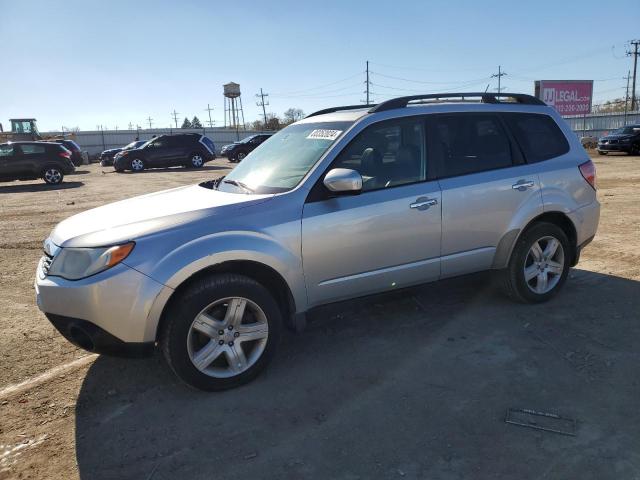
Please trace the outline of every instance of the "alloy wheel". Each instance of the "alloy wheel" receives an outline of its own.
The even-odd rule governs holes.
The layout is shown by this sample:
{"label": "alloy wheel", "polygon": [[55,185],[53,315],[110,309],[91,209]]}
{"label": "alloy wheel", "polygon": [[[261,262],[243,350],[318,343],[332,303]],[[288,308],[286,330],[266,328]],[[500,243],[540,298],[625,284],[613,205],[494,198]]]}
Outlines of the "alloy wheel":
{"label": "alloy wheel", "polygon": [[250,368],[258,361],[265,349],[269,333],[269,326],[266,316],[261,308],[255,303],[247,298],[237,297],[231,297],[218,300],[205,307],[194,319],[187,335],[187,348],[189,357],[193,365],[201,372],[214,378],[227,378],[239,375]]}
{"label": "alloy wheel", "polygon": [[246,156],[247,155],[243,152],[239,152],[237,155],[237,160],[239,161],[243,160]]}
{"label": "alloy wheel", "polygon": [[192,166],[196,167],[200,167],[204,164],[203,159],[200,155],[193,155],[191,159]]}
{"label": "alloy wheel", "polygon": [[50,168],[45,171],[44,178],[47,183],[52,184],[57,184],[61,182],[62,178],[62,174],[58,169],[54,168]]}
{"label": "alloy wheel", "polygon": [[143,170],[144,166],[144,164],[142,160],[136,158],[131,161],[131,166],[132,170],[136,171],[140,171]]}
{"label": "alloy wheel", "polygon": [[524,270],[524,275],[525,281],[530,290],[537,294],[541,295],[553,290],[560,280],[563,274],[565,261],[564,250],[560,241],[554,237],[550,236],[546,236],[539,239],[532,244],[525,259]]}

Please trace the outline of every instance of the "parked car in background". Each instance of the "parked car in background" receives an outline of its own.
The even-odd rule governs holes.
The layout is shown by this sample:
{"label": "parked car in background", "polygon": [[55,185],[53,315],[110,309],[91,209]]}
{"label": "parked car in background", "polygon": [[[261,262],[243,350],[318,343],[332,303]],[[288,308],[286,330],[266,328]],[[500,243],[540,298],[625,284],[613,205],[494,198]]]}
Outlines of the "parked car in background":
{"label": "parked car in background", "polygon": [[138,140],[130,143],[123,147],[105,150],[100,154],[99,158],[101,166],[112,166],[114,159],[115,155],[123,151],[139,148],[147,142],[147,140]]}
{"label": "parked car in background", "polygon": [[84,153],[79,145],[75,141],[68,139],[55,139],[46,141],[51,142],[57,143],[62,145],[71,152],[71,160],[75,167],[82,165],[84,160]]}
{"label": "parked car in background", "polygon": [[605,155],[610,152],[624,152],[633,155],[640,155],[640,124],[636,125],[628,125],[618,129],[598,140],[597,148],[599,155]]}
{"label": "parked car in background", "polygon": [[221,155],[228,158],[232,162],[238,162],[242,160],[252,151],[266,140],[272,136],[272,134],[257,134],[245,138],[237,142],[223,146],[221,150]]}
{"label": "parked car in background", "polygon": [[23,180],[31,180],[41,178],[47,183],[53,185],[61,183],[66,175],[74,172],[75,167],[71,159],[73,154],[61,144],[52,142],[13,142],[0,144],[0,181]]}
{"label": "parked car in background", "polygon": [[574,133],[556,111],[535,97],[519,94],[459,93],[401,97],[374,106],[338,107],[316,112],[278,132],[223,178],[137,197],[77,214],[59,224],[47,239],[35,282],[37,305],[68,340],[92,352],[148,353],[158,346],[173,371],[186,383],[205,390],[219,390],[244,384],[257,376],[275,354],[284,324],[300,331],[307,311],[320,305],[485,270],[495,270],[509,296],[523,303],[546,302],[560,291],[583,248],[595,237],[599,219],[595,167]]}
{"label": "parked car in background", "polygon": [[207,137],[201,134],[187,133],[186,134],[162,135],[147,142],[140,147],[122,151],[115,156],[113,164],[115,170],[119,172],[126,170],[137,172],[149,168],[180,166],[195,168],[200,168],[207,162],[215,159],[215,144]]}

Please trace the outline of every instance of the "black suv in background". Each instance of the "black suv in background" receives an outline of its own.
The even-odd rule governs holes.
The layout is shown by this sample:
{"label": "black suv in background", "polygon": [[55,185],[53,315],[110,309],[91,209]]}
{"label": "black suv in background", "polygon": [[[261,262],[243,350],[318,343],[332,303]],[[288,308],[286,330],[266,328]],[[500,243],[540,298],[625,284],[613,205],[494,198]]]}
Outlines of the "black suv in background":
{"label": "black suv in background", "polygon": [[101,166],[113,166],[114,157],[119,153],[123,151],[128,150],[139,148],[149,140],[137,140],[128,144],[124,147],[117,148],[104,150],[100,155],[99,158]]}
{"label": "black suv in background", "polygon": [[115,170],[119,172],[126,170],[139,171],[149,168],[179,166],[198,168],[203,166],[205,162],[215,159],[215,144],[208,138],[202,134],[190,134],[162,135],[146,143],[142,147],[120,152],[114,159],[113,165]]}
{"label": "black suv in background", "polygon": [[82,165],[83,161],[82,149],[75,141],[67,139],[54,139],[47,142],[57,143],[62,145],[71,152],[71,160],[75,167]]}
{"label": "black suv in background", "polygon": [[605,155],[610,152],[625,152],[632,155],[636,155],[640,154],[640,124],[635,125],[628,125],[618,129],[598,140],[597,148],[599,155]]}
{"label": "black suv in background", "polygon": [[223,146],[221,150],[221,155],[227,157],[232,162],[238,162],[245,158],[249,153],[266,140],[272,136],[272,134],[259,134],[247,137],[239,141]]}
{"label": "black suv in background", "polygon": [[71,160],[72,153],[62,145],[57,143],[33,142],[12,142],[0,144],[0,181],[27,180],[42,178],[46,183],[54,185],[61,183],[65,175],[74,172],[75,167]]}

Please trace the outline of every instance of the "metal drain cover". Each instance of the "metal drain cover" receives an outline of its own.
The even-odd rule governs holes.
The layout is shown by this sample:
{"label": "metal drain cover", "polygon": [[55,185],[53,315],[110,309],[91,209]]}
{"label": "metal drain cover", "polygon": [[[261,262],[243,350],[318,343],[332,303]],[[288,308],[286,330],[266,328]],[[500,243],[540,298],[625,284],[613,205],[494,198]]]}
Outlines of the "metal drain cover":
{"label": "metal drain cover", "polygon": [[543,412],[527,409],[523,409],[509,408],[506,413],[505,422],[511,424],[551,432],[571,436],[575,436],[576,424],[576,420],[551,413]]}

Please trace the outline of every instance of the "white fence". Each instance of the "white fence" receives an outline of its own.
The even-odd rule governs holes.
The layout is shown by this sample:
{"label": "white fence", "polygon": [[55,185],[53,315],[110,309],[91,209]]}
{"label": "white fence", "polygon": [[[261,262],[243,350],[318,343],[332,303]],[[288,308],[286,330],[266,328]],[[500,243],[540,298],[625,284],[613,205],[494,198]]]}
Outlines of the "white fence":
{"label": "white fence", "polygon": [[[82,131],[75,133],[73,139],[93,158],[106,149],[121,147],[137,139],[142,140],[147,140],[153,137],[167,134],[184,133],[197,133],[204,134],[213,141],[216,147],[216,153],[219,153],[222,146],[251,135],[259,133],[274,133],[272,132],[267,132],[244,130],[236,130],[220,128],[184,129],[176,129],[165,128],[161,129],[154,129],[126,130]],[[43,132],[42,136],[55,135],[61,135],[61,132]]]}
{"label": "white fence", "polygon": [[579,136],[590,136],[601,137],[614,130],[628,124],[640,124],[640,110],[633,112],[629,112],[625,115],[624,113],[592,114],[581,116],[564,117],[574,132]]}

